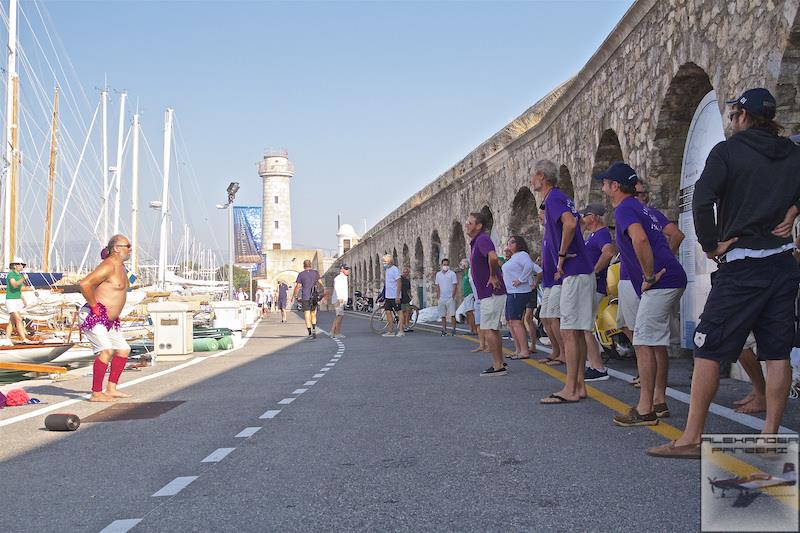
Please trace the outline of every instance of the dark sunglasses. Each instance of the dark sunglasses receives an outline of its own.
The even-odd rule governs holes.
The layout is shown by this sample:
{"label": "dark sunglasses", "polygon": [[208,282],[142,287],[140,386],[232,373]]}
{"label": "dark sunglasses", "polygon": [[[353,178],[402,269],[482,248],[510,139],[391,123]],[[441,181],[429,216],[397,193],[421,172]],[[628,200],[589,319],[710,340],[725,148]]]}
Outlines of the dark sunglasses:
{"label": "dark sunglasses", "polygon": [[116,244],[113,246],[117,247],[117,246],[126,248],[131,249],[132,247],[132,245],[130,244]]}

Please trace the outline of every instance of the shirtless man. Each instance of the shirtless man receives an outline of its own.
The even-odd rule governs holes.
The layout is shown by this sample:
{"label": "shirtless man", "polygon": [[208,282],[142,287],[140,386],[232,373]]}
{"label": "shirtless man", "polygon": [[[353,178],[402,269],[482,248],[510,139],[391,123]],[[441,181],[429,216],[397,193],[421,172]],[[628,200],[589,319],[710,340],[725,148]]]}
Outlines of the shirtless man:
{"label": "shirtless man", "polygon": [[[93,383],[90,401],[99,402],[108,402],[131,396],[117,390],[117,384],[126,364],[130,349],[120,329],[119,316],[125,303],[129,285],[128,276],[124,264],[130,257],[131,245],[124,235],[114,235],[101,253],[102,261],[99,266],[79,283],[82,294],[87,301],[79,312],[81,329],[91,343],[96,357],[93,367]],[[106,390],[103,393],[103,381],[110,362],[111,369]]]}

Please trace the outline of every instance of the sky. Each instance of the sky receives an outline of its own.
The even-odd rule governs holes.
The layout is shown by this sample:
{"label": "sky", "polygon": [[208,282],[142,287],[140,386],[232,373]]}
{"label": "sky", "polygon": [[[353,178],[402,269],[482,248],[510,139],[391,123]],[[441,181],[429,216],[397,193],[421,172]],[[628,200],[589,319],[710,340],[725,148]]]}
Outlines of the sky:
{"label": "sky", "polygon": [[[82,112],[88,124],[105,79],[111,91],[110,136],[115,147],[118,91],[127,90],[130,105],[139,105],[145,135],[154,155],[147,164],[151,176],[143,180],[142,202],[160,197],[160,164],[164,109],[172,106],[181,137],[173,191],[183,202],[183,221],[173,220],[173,239],[180,239],[182,221],[189,222],[192,234],[211,248],[225,250],[225,214],[213,206],[224,201],[228,182],[240,181],[237,204],[260,205],[262,185],[254,167],[266,148],[285,148],[296,167],[292,190],[294,247],[336,248],[337,213],[360,232],[373,225],[558,85],[580,70],[631,5],[632,1],[554,2],[201,2],[38,0],[50,32],[60,40],[86,97]],[[142,212],[143,235],[154,236],[158,218],[155,212]],[[31,37],[21,30],[21,45],[31,51]],[[77,145],[86,132],[75,131]]]}

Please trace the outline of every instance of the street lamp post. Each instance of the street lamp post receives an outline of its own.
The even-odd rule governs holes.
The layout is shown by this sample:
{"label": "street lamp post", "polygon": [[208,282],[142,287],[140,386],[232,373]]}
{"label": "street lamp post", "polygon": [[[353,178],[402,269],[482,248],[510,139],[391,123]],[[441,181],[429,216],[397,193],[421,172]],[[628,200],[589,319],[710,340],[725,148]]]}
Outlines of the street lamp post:
{"label": "street lamp post", "polygon": [[238,182],[231,182],[227,188],[228,200],[226,204],[219,204],[215,207],[219,209],[228,209],[228,248],[229,256],[228,279],[228,291],[230,299],[234,299],[233,284],[234,245],[233,207],[235,196],[240,187]]}

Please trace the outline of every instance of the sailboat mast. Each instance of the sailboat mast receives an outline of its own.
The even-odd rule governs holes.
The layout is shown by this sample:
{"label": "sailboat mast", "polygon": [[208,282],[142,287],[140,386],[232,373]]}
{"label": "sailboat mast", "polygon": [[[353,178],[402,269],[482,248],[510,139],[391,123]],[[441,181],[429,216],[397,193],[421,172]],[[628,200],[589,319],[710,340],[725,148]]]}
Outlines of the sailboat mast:
{"label": "sailboat mast", "polygon": [[114,175],[114,220],[113,233],[118,235],[120,223],[120,188],[122,168],[123,145],[125,106],[127,97],[127,93],[122,92],[120,99],[120,105],[118,129],[116,164]]}
{"label": "sailboat mast", "polygon": [[164,145],[163,160],[163,177],[162,194],[161,217],[159,252],[158,283],[163,290],[166,285],[167,251],[167,239],[169,207],[169,178],[171,151],[172,123],[173,109],[167,108],[165,115]]}
{"label": "sailboat mast", "polygon": [[15,123],[12,118],[14,101],[14,95],[13,91],[14,79],[17,75],[16,70],[17,13],[17,0],[9,0],[8,27],[8,50],[6,96],[6,111],[5,162],[6,168],[4,184],[3,227],[3,261],[0,268],[6,268],[12,259],[11,244],[12,240],[11,229],[11,208],[12,186],[10,172],[12,164],[13,152],[15,147],[12,143],[12,134]]}
{"label": "sailboat mast", "polygon": [[108,93],[105,88],[101,93],[102,109],[101,120],[102,118],[102,166],[103,188],[102,218],[103,224],[102,241],[104,246],[109,241],[108,224],[108,199],[109,195],[108,170],[108,104]]}
{"label": "sailboat mast", "polygon": [[139,166],[139,115],[137,112],[133,118],[133,135],[132,190],[132,215],[131,242],[133,246],[131,253],[131,270],[135,273],[138,267],[138,224]]}
{"label": "sailboat mast", "polygon": [[57,131],[57,122],[59,99],[59,90],[56,85],[54,99],[53,115],[51,133],[51,141],[49,167],[48,191],[45,222],[45,228],[43,258],[43,271],[48,273],[50,269],[49,262],[49,257],[51,242],[53,200],[56,178]]}
{"label": "sailboat mast", "polygon": [[15,247],[16,243],[17,207],[18,194],[19,164],[20,159],[19,148],[19,134],[18,117],[19,107],[18,103],[19,85],[19,75],[16,73],[12,80],[13,99],[12,110],[12,120],[11,139],[12,149],[10,175],[11,192],[9,205],[10,221],[9,257],[14,257],[16,253]]}

